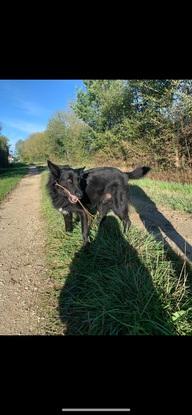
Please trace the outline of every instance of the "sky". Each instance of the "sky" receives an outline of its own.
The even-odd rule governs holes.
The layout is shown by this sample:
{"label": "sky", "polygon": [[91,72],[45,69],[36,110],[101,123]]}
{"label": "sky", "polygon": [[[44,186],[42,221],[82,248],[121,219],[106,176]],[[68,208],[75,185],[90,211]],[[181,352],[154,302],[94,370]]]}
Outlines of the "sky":
{"label": "sky", "polygon": [[10,151],[14,152],[16,142],[20,139],[26,139],[30,134],[43,131],[46,129],[49,119],[58,111],[68,111],[70,108],[70,103],[75,100],[79,88],[83,88],[83,81],[79,80],[0,80],[0,124],[2,128],[1,134],[9,138]]}

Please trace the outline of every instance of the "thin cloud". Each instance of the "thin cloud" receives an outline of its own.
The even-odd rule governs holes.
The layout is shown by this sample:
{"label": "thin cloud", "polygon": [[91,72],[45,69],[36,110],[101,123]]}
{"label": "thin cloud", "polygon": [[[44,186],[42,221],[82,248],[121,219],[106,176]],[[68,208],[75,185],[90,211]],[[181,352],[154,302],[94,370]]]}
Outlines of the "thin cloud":
{"label": "thin cloud", "polygon": [[28,101],[30,100],[26,99],[20,88],[14,83],[10,81],[0,81],[0,90],[5,91],[3,92],[7,95],[7,99],[11,102],[14,107],[21,110],[26,114],[28,115],[39,116],[48,114],[49,111],[44,107],[40,105],[33,101]]}
{"label": "thin cloud", "polygon": [[15,106],[23,111],[24,111],[24,113],[28,115],[39,116],[47,114],[49,112],[45,108],[34,102],[22,99],[18,97],[15,103]]}
{"label": "thin cloud", "polygon": [[22,120],[10,120],[6,119],[8,120],[4,120],[4,123],[5,127],[10,128],[10,127],[27,134],[31,134],[37,132],[44,131],[46,128],[46,126],[42,124],[34,123],[27,122]]}

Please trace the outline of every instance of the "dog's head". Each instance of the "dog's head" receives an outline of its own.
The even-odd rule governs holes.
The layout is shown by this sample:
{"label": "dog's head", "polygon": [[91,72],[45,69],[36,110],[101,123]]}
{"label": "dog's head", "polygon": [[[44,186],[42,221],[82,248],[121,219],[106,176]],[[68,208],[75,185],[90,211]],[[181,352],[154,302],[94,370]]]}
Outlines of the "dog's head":
{"label": "dog's head", "polygon": [[[64,187],[73,195],[80,199],[84,196],[80,187],[80,183],[81,175],[85,167],[81,168],[75,169],[67,165],[61,167],[53,163],[49,160],[47,160],[47,163],[52,176],[56,182],[60,185]],[[57,191],[61,194],[64,190],[61,188],[57,187]]]}

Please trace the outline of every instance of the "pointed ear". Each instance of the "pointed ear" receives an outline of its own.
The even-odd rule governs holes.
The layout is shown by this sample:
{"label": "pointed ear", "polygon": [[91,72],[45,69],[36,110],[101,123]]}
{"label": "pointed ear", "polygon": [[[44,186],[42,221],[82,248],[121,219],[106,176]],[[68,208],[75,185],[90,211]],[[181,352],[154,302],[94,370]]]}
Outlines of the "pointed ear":
{"label": "pointed ear", "polygon": [[80,168],[75,169],[77,173],[81,174],[85,168],[85,166]]}
{"label": "pointed ear", "polygon": [[51,173],[52,173],[54,177],[59,178],[60,176],[60,169],[57,165],[53,164],[50,160],[47,160],[47,163]]}

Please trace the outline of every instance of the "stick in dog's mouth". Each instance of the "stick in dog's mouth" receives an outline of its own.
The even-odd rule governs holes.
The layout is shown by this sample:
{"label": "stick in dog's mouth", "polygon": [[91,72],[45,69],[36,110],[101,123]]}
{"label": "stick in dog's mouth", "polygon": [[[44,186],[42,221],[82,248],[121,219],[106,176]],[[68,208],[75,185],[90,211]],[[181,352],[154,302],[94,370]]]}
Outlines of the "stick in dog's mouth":
{"label": "stick in dog's mouth", "polygon": [[75,195],[70,194],[69,199],[69,201],[73,204],[77,203],[78,199]]}

